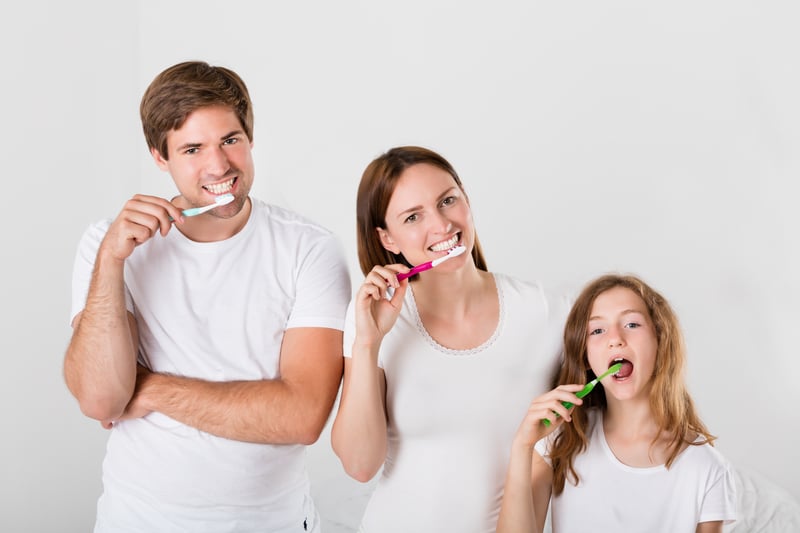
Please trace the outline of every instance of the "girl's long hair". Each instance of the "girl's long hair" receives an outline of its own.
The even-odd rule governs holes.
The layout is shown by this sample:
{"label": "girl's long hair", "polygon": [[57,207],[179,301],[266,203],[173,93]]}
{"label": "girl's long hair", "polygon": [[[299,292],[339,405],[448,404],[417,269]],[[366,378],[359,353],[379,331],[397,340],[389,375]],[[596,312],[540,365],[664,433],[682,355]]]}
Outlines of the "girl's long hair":
{"label": "girl's long hair", "polygon": [[[567,320],[564,333],[564,357],[556,384],[586,383],[596,377],[588,365],[586,342],[589,316],[594,302],[599,295],[612,288],[623,287],[632,291],[643,300],[653,323],[657,340],[657,351],[650,395],[651,412],[660,430],[652,444],[662,435],[669,434],[668,456],[665,467],[670,467],[685,443],[691,445],[712,444],[716,437],[710,434],[699,417],[683,380],[686,357],[684,342],[677,317],[664,297],[636,276],[607,274],[589,283],[575,301]],[[575,456],[586,450],[588,443],[587,433],[588,427],[587,409],[593,407],[606,410],[607,402],[603,385],[598,385],[592,394],[585,396],[583,405],[572,413],[572,422],[563,424],[562,430],[556,437],[550,454],[553,467],[553,494],[558,495],[563,491],[567,477],[575,486],[581,481],[574,467]],[[695,441],[699,434],[703,439]]]}

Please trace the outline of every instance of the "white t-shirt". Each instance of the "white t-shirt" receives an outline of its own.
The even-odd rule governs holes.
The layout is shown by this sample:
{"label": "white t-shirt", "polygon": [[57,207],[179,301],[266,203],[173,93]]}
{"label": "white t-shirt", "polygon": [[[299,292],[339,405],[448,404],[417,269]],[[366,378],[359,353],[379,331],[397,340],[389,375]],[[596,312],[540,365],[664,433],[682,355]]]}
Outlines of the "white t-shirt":
{"label": "white t-shirt", "polygon": [[[174,228],[163,239],[159,234],[137,248],[125,264],[126,307],[136,316],[140,340],[140,359],[154,371],[214,381],[273,379],[279,376],[280,346],[285,329],[301,327],[343,328],[345,311],[351,295],[349,277],[339,244],[330,232],[292,212],[253,199],[249,221],[239,233],[224,241],[201,243],[191,241]],[[157,412],[143,418],[119,422],[110,433],[103,469],[104,492],[99,501],[96,531],[187,531],[196,532],[303,531],[304,519],[310,532],[317,514],[310,497],[304,445],[261,445],[220,438],[188,426]],[[110,220],[89,227],[80,244],[74,269],[72,317],[84,307],[97,249],[110,224]]]}
{"label": "white t-shirt", "polygon": [[[500,304],[500,321],[494,333],[483,345],[470,350],[450,350],[436,343],[424,329],[416,309],[412,282],[398,320],[381,345],[379,363],[385,372],[388,419],[388,448],[383,470],[363,517],[362,530],[368,533],[495,532],[512,438],[532,399],[547,390],[561,351],[563,326],[568,309],[567,299],[550,297],[540,286],[495,274]],[[354,311],[351,305],[345,330],[344,354],[350,354],[354,337]]]}
{"label": "white t-shirt", "polygon": [[[688,446],[675,460],[668,470],[664,465],[644,468],[634,468],[621,463],[615,456],[606,441],[601,409],[590,409],[587,413],[589,421],[589,449],[575,457],[575,468],[581,480],[576,487],[568,478],[563,492],[551,500],[552,532],[609,531],[632,533],[695,533],[698,523],[710,521],[732,521],[736,519],[736,496],[733,470],[723,456],[711,445]],[[536,443],[536,451],[549,462],[547,451],[553,439],[547,438]]]}

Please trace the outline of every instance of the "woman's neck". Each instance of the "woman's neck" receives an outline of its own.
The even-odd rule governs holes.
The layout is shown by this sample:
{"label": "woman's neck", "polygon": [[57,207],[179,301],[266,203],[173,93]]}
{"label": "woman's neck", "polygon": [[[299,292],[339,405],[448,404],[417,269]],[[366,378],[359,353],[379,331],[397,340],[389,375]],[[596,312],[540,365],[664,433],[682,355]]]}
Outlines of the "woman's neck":
{"label": "woman's neck", "polygon": [[490,273],[478,270],[473,266],[461,269],[457,272],[438,272],[430,271],[421,274],[420,279],[414,282],[411,287],[420,320],[427,333],[440,345],[456,350],[469,350],[479,347],[491,338],[498,326],[500,314],[500,304],[494,277]]}

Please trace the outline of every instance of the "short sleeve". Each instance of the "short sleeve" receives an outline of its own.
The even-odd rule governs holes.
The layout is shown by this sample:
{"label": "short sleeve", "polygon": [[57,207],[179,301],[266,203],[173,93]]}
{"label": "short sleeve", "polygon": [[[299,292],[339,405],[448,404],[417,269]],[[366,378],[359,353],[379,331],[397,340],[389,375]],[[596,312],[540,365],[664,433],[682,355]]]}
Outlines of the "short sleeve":
{"label": "short sleeve", "polygon": [[737,502],[735,477],[732,467],[722,456],[718,456],[721,461],[717,469],[713,470],[703,499],[699,522],[720,521],[730,523],[736,520],[737,516],[736,502]]}
{"label": "short sleeve", "polygon": [[332,234],[327,233],[313,240],[298,269],[296,298],[292,311],[287,323],[287,328],[306,327],[320,327],[343,330],[345,313],[351,296],[351,287],[348,269],[338,242]]}

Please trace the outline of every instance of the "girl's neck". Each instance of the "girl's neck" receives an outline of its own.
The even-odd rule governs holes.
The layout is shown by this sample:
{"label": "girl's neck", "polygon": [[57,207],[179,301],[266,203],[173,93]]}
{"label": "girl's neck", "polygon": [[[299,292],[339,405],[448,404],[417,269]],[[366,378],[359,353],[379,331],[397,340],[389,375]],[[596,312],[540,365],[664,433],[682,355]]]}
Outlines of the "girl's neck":
{"label": "girl's neck", "polygon": [[649,399],[619,401],[612,398],[608,403],[603,419],[603,429],[606,441],[611,450],[619,461],[629,466],[637,468],[646,468],[665,464],[670,452],[671,437],[658,427],[649,405]]}
{"label": "girl's neck", "polygon": [[613,398],[607,398],[607,406],[603,416],[604,422],[604,430],[608,433],[618,434],[627,438],[635,438],[639,436],[648,437],[652,440],[658,430],[647,398],[636,400],[630,400],[620,401]]}

